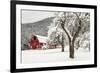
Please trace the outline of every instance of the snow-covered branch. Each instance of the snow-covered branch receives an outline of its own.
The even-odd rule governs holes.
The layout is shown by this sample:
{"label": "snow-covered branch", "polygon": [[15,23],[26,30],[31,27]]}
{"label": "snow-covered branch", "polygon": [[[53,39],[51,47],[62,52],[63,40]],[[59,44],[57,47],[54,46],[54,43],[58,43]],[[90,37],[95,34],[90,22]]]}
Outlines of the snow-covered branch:
{"label": "snow-covered branch", "polygon": [[70,38],[72,41],[73,38],[69,30],[67,28],[65,29],[67,34]]}

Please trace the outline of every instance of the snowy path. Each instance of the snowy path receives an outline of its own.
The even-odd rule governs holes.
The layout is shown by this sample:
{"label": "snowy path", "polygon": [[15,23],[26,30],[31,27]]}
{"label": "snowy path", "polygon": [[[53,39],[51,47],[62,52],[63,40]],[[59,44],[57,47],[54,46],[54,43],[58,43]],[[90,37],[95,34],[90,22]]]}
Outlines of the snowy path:
{"label": "snowy path", "polygon": [[31,63],[29,64],[34,63],[43,63],[47,62],[45,63],[52,62],[57,62],[70,61],[89,61],[90,59],[90,55],[89,51],[81,51],[79,50],[75,52],[75,58],[74,59],[70,59],[69,56],[69,52],[68,51],[62,52],[61,53],[61,49],[50,49],[46,50],[26,50],[22,51],[22,63],[28,64]]}

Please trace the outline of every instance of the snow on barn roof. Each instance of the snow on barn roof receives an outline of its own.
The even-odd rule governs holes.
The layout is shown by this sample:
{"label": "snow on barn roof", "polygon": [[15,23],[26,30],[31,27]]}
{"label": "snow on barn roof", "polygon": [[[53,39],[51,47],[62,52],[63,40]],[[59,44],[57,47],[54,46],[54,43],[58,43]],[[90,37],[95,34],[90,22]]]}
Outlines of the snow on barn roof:
{"label": "snow on barn roof", "polygon": [[36,35],[38,38],[40,42],[46,43],[46,41],[47,37],[38,35]]}

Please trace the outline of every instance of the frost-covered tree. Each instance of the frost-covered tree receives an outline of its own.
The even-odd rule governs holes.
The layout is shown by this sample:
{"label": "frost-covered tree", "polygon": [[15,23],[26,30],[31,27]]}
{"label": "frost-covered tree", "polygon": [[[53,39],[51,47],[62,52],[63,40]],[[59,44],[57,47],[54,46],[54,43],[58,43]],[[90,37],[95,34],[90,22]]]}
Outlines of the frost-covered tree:
{"label": "frost-covered tree", "polygon": [[[69,56],[70,58],[74,58],[74,51],[76,39],[78,40],[78,43],[80,43],[78,39],[77,38],[81,35],[88,31],[89,31],[89,24],[90,26],[89,21],[88,19],[90,18],[87,19],[88,16],[89,18],[88,14],[89,16],[89,13],[82,13],[70,12],[66,13],[68,12],[61,12],[59,13],[58,13],[57,17],[59,20],[59,25],[60,23],[63,30],[66,34],[68,36],[69,44]],[[84,38],[83,36],[82,38]]]}
{"label": "frost-covered tree", "polygon": [[81,30],[78,36],[78,39],[76,39],[75,43],[77,47],[77,49],[80,47],[86,49],[87,47],[90,51],[90,14],[88,13],[81,13],[81,15],[82,25]]}
{"label": "frost-covered tree", "polygon": [[[49,25],[48,35],[47,44],[48,48],[52,48],[56,48],[56,46],[61,45],[62,47],[62,52],[64,52],[64,38],[65,40],[64,36],[63,31],[62,31],[60,22],[58,18],[59,17],[54,16],[56,17],[53,19],[53,23],[51,23],[50,27]],[[51,46],[52,46],[53,47],[51,47]]]}

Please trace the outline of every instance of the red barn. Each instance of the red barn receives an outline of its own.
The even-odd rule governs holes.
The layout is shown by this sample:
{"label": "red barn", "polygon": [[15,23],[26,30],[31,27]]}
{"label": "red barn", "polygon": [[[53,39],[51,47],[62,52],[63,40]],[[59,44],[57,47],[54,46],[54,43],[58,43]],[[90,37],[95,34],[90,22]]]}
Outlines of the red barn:
{"label": "red barn", "polygon": [[30,43],[29,43],[31,48],[34,49],[42,48],[43,44],[41,41],[40,43],[37,37],[38,36],[33,35],[31,39],[30,38]]}

